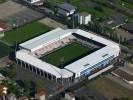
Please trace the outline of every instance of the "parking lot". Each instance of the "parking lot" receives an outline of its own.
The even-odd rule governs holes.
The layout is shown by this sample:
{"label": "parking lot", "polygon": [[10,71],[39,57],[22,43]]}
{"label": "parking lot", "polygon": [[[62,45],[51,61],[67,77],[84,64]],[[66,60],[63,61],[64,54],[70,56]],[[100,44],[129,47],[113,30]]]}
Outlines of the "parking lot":
{"label": "parking lot", "polygon": [[[41,18],[44,17],[44,14],[31,10],[33,9],[27,8],[27,7],[20,4],[16,3],[12,1],[9,1],[0,5],[0,19],[4,20],[5,21],[11,26],[19,26],[25,24],[25,23],[33,21]],[[4,8],[6,9],[3,9]]]}

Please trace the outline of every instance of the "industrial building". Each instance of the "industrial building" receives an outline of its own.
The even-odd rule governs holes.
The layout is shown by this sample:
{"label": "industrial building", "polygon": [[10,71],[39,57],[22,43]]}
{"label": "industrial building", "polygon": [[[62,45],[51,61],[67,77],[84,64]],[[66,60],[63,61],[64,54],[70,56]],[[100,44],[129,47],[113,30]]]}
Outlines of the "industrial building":
{"label": "industrial building", "polygon": [[[51,31],[34,38],[23,43],[19,45],[19,49],[21,49],[16,52],[16,62],[26,69],[31,71],[37,74],[50,79],[58,81],[59,80],[64,79],[73,80],[71,81],[77,80],[84,77],[90,77],[94,74],[100,72],[100,71],[103,72],[111,68],[112,68],[113,61],[116,60],[119,55],[120,51],[120,48],[118,44],[114,42],[103,38],[99,36],[95,35],[90,32],[87,32],[80,29],[66,29],[66,30],[59,28],[58,28]],[[73,41],[74,40],[79,41],[83,43],[83,44],[90,45],[96,47],[97,47],[97,49],[91,53],[88,54],[68,64],[62,68],[60,68],[56,66],[41,60],[40,58],[41,56],[46,54],[47,53],[52,52],[52,50],[57,50],[55,49],[61,48],[66,45],[71,41]],[[70,52],[71,54],[73,53],[71,52]]]}

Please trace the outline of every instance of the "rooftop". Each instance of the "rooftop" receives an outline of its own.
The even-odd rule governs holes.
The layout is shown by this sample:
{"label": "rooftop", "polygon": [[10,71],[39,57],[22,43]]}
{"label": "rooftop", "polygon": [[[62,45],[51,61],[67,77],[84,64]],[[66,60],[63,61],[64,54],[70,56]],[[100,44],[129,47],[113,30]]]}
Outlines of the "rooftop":
{"label": "rooftop", "polygon": [[75,15],[86,16],[91,15],[86,12],[80,12],[82,13],[78,13]]}
{"label": "rooftop", "polygon": [[128,23],[121,26],[121,27],[126,30],[132,33],[133,33],[133,23]]}
{"label": "rooftop", "polygon": [[41,90],[37,91],[38,92],[34,95],[38,96],[42,96],[45,95],[45,92],[42,90]]}
{"label": "rooftop", "polygon": [[67,3],[65,3],[58,5],[59,8],[69,11],[77,9],[76,8],[76,7],[72,5]]}

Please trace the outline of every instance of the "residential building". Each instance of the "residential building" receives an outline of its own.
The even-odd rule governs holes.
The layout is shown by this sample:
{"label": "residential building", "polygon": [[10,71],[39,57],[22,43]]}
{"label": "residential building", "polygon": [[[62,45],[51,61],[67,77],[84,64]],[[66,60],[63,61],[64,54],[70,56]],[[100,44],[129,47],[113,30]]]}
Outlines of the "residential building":
{"label": "residential building", "polygon": [[46,100],[45,97],[45,92],[42,90],[41,90],[37,91],[37,93],[35,94],[35,98],[38,100]]}
{"label": "residential building", "polygon": [[65,95],[65,100],[75,100],[75,97],[74,92],[66,92]]}
{"label": "residential building", "polygon": [[8,88],[6,86],[2,85],[0,85],[0,100],[6,100],[7,90]]}
{"label": "residential building", "polygon": [[19,100],[29,100],[27,96],[23,96],[19,98],[17,99]]}
{"label": "residential building", "polygon": [[17,100],[16,95],[12,93],[11,93],[7,96],[7,100]]}

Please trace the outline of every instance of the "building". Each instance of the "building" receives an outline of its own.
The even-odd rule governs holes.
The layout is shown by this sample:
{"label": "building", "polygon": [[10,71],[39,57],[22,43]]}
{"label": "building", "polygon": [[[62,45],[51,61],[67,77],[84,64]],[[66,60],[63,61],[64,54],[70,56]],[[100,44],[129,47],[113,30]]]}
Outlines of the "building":
{"label": "building", "polygon": [[23,96],[17,99],[18,100],[29,100],[27,96]]}
{"label": "building", "polygon": [[114,13],[111,17],[103,22],[102,25],[109,28],[113,30],[117,28],[118,28],[126,23],[123,15],[122,15],[118,13]]}
{"label": "building", "polygon": [[6,100],[7,90],[8,88],[3,85],[0,85],[0,100]]}
{"label": "building", "polygon": [[7,28],[9,26],[7,26],[5,22],[4,24],[4,22],[0,20],[0,37],[4,37],[4,32]]}
{"label": "building", "polygon": [[43,5],[43,2],[45,1],[41,0],[23,0],[26,2],[30,4],[37,5]]}
{"label": "building", "polygon": [[1,82],[7,78],[0,73],[0,83],[3,83]]}
{"label": "building", "polygon": [[10,93],[9,95],[8,93],[7,100],[17,100],[16,95],[12,93]]}
{"label": "building", "polygon": [[65,100],[75,100],[75,96],[74,92],[66,92],[65,95]]}
{"label": "building", "polygon": [[35,95],[35,98],[38,100],[45,100],[45,92],[42,90],[38,91],[37,92]]}
{"label": "building", "polygon": [[128,32],[133,34],[133,23],[129,23],[122,25],[121,28],[127,31],[128,31]]}
{"label": "building", "polygon": [[131,39],[127,41],[128,44],[132,46],[133,46],[133,39]]}
{"label": "building", "polygon": [[79,13],[75,14],[75,18],[76,22],[77,23],[81,25],[83,24],[84,25],[88,24],[91,20],[91,14],[85,13],[87,12],[81,12],[83,13]]}
{"label": "building", "polygon": [[[94,74],[99,75],[98,71],[99,72],[100,71],[104,72],[113,67],[114,66],[109,66],[113,64],[119,55],[120,51],[120,48],[118,44],[114,42],[103,38],[99,36],[95,35],[90,32],[87,32],[80,29],[66,29],[66,30],[59,28],[58,28],[51,31],[34,38],[19,45],[20,51],[19,49],[16,53],[16,62],[26,69],[27,69],[37,74],[52,80],[55,80],[57,83],[59,79],[60,80],[66,79],[69,81],[75,81],[85,77],[90,77]],[[70,63],[62,68],[60,68],[56,66],[41,60],[40,57],[46,53],[51,51],[55,49],[55,48],[59,48],[69,43],[74,40],[79,41],[84,44],[84,43],[87,45],[96,47],[96,49],[92,52],[88,54],[88,53],[82,57]]]}
{"label": "building", "polygon": [[67,3],[63,3],[63,4],[58,5],[57,12],[57,14],[63,16],[63,17],[67,17],[74,14],[76,10],[76,7],[71,5]]}

